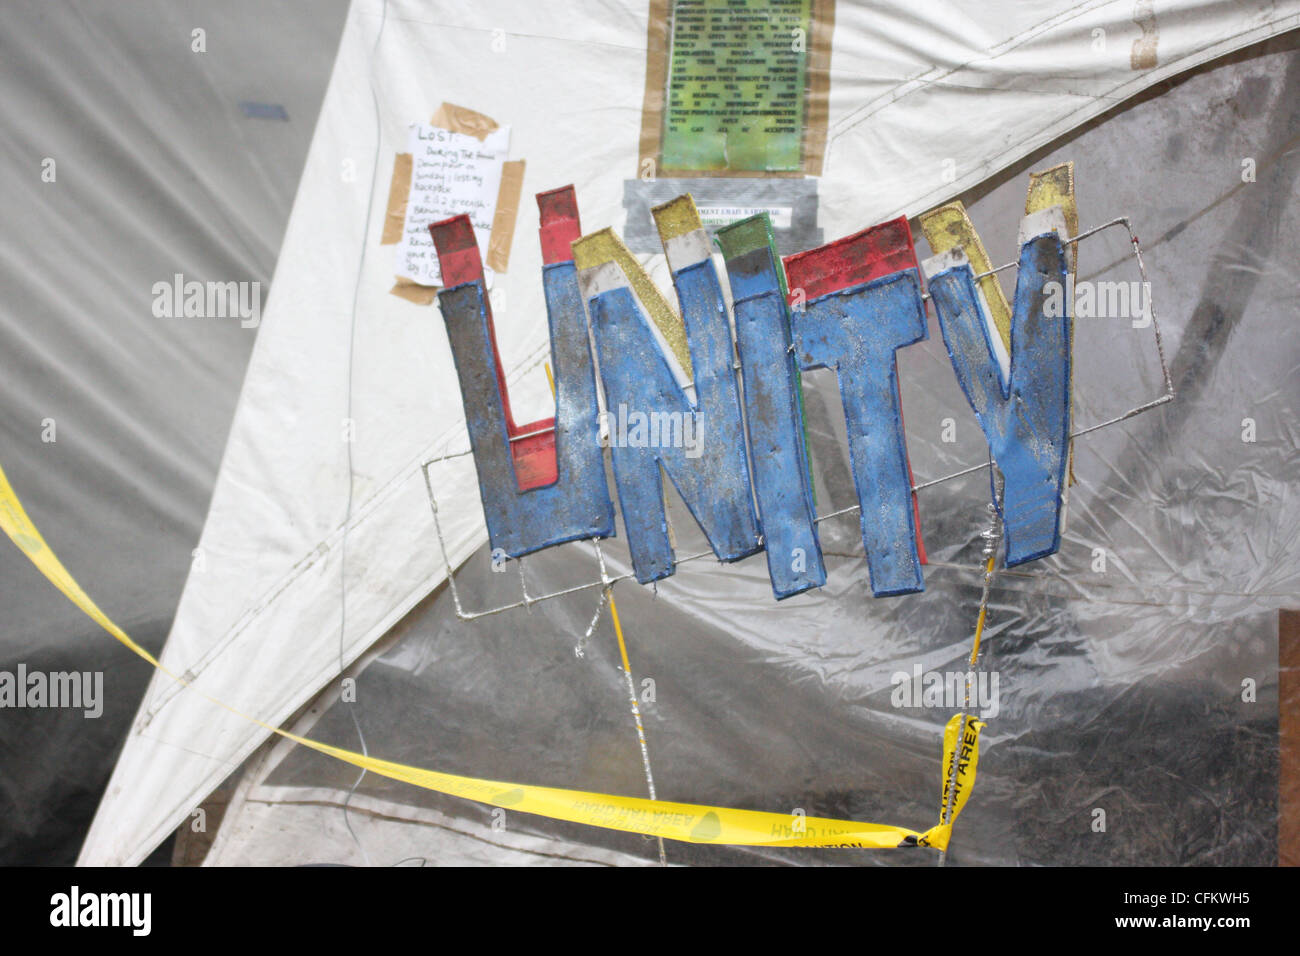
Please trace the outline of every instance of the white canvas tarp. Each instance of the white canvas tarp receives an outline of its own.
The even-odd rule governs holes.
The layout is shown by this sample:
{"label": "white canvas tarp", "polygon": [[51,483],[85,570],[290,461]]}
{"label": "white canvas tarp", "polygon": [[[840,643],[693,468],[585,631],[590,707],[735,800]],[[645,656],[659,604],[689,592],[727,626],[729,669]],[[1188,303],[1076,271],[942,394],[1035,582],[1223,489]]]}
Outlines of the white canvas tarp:
{"label": "white canvas tarp", "polygon": [[[474,4],[357,0],[350,13],[285,239],[203,534],[162,661],[174,671],[189,673],[204,692],[275,725],[287,719],[445,578],[420,465],[430,457],[467,448],[456,378],[439,313],[387,294],[393,282],[392,249],[378,245],[394,153],[404,149],[406,128],[445,101],[476,109],[512,127],[511,156],[528,161],[518,227],[495,323],[519,419],[548,415],[545,322],[533,192],[575,183],[585,230],[623,226],[623,180],[635,177],[645,70],[645,4],[576,2],[559,18],[552,7],[491,0]],[[820,224],[829,240],[900,213],[919,214],[1163,78],[1300,23],[1300,3],[1156,3],[1155,65],[1134,69],[1133,44],[1151,36],[1152,24],[1128,2],[999,3],[964,4],[838,3],[831,65],[829,143],[820,194]],[[157,675],[148,690],[80,858],[86,864],[136,864],[261,743],[266,733]],[[430,471],[444,508],[441,524],[453,564],[462,561],[486,540],[471,459],[460,456]]]}

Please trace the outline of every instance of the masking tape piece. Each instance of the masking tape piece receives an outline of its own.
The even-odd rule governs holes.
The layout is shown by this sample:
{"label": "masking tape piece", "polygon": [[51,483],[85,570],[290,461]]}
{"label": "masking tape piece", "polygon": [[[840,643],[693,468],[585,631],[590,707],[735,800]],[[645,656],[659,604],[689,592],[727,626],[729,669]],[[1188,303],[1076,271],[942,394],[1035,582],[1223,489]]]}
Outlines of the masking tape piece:
{"label": "masking tape piece", "polygon": [[507,272],[509,259],[522,191],[525,166],[523,159],[504,162],[486,259],[487,265],[496,272]]}
{"label": "masking tape piece", "polygon": [[572,244],[576,270],[580,272],[609,263],[617,267],[624,275],[654,324],[658,328],[688,379],[693,381],[693,372],[683,319],[669,303],[649,276],[611,227],[583,236]]}
{"label": "masking tape piece", "polygon": [[817,177],[822,175],[827,141],[832,35],[834,31],[836,0],[812,0],[811,31],[807,69],[805,108],[806,112],[802,145],[804,174]]}
{"label": "masking tape piece", "polygon": [[383,230],[380,245],[394,245],[401,241],[410,187],[413,165],[413,156],[409,153],[397,153],[395,157]]}
{"label": "masking tape piece", "polygon": [[643,97],[642,121],[639,139],[639,156],[637,177],[641,179],[655,179],[659,174],[657,169],[660,159],[662,129],[668,72],[669,27],[670,0],[649,0],[646,42],[646,73]]}
{"label": "masking tape piece", "polygon": [[[974,274],[979,275],[992,269],[991,261],[961,201],[954,201],[920,215],[918,221],[934,255],[940,255],[957,246],[963,246]],[[1011,349],[1010,334],[1010,308],[996,275],[985,275],[977,284],[1008,355]]]}
{"label": "masking tape piece", "polygon": [[492,118],[467,108],[443,101],[435,112],[430,121],[431,125],[454,132],[474,137],[481,142],[490,134],[499,128],[499,124]]}
{"label": "masking tape piece", "polygon": [[[225,710],[264,729],[320,753],[380,775],[429,790],[549,818],[694,843],[722,845],[887,848],[918,845],[946,848],[952,820],[923,833],[887,825],[725,808],[526,785],[457,776],[378,759],[299,736],[240,712],[163,667],[154,656],[135,642],[94,604],[44,541],[0,467],[0,527],[52,584],[101,627],[152,666]],[[974,780],[974,753],[967,768],[958,774],[959,792],[952,819],[964,804]],[[945,729],[945,778],[951,766],[958,716]]]}
{"label": "masking tape piece", "polygon": [[427,306],[434,303],[439,287],[423,285],[409,278],[401,276],[395,276],[395,282],[389,293],[418,305]]}

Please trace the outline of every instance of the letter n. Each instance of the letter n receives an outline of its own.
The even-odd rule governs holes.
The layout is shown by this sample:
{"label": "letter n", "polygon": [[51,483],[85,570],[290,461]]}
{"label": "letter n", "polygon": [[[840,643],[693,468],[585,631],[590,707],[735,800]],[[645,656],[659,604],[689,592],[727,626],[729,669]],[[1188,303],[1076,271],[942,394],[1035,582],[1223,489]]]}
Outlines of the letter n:
{"label": "letter n", "polygon": [[681,308],[680,319],[618,237],[608,229],[583,237],[573,245],[581,284],[586,298],[607,407],[694,415],[702,445],[698,457],[688,457],[682,447],[637,448],[616,444],[611,457],[635,575],[642,584],[672,576],[676,566],[668,532],[661,473],[665,471],[721,561],[735,561],[757,552],[761,546],[752,493],[730,327],[707,236],[689,194],[653,209]]}
{"label": "letter n", "polygon": [[463,215],[430,225],[444,284],[439,300],[457,370],[491,546],[515,557],[571,540],[614,535],[614,518],[599,441],[595,380],[583,308],[569,244],[581,234],[575,193],[572,186],[537,195],[540,210],[543,275],[556,393],[556,417],[520,425],[512,415],[478,248],[469,218]]}
{"label": "letter n", "polygon": [[1047,316],[1045,285],[1050,282],[1065,283],[1069,265],[1062,237],[1068,232],[1062,208],[1052,207],[1025,217],[1021,224],[1019,265],[1010,333],[1010,375],[1006,378],[994,357],[993,330],[977,294],[975,274],[961,246],[926,261],[929,289],[956,375],[978,419],[1005,484],[1002,511],[1006,541],[1006,565],[1013,566],[1054,553],[1059,549],[1062,505],[1069,445],[1071,308],[1068,298],[1062,316]]}
{"label": "letter n", "polygon": [[919,521],[903,427],[895,350],[927,338],[927,328],[916,257],[906,218],[898,218],[818,248],[784,259],[792,300],[799,289],[807,305],[793,312],[794,335],[802,368],[835,368],[847,426],[851,463],[860,510],[860,525],[873,594],[878,597],[924,591],[921,565],[925,560],[918,529]]}
{"label": "letter n", "polygon": [[[811,478],[803,428],[802,393],[797,363],[791,351],[792,334],[786,297],[785,276],[777,256],[769,216],[764,212],[719,229],[715,235],[724,255],[732,295],[737,344],[741,361],[753,476],[768,567],[774,593],[779,600],[825,584],[826,576],[820,544],[815,527]],[[806,558],[797,571],[791,558],[800,549]]]}

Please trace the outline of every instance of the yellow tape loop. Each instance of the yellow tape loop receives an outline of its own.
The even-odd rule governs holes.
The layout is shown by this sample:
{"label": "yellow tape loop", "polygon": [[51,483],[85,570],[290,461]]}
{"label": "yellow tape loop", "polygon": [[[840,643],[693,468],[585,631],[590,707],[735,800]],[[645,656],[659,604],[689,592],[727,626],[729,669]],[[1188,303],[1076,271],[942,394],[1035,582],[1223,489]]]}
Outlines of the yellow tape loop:
{"label": "yellow tape loop", "polygon": [[[161,665],[155,657],[134,641],[97,607],[57,558],[27,514],[0,467],[0,527],[48,579],[81,610],[124,645],[159,670],[224,709],[260,727],[320,753],[377,774],[437,792],[544,817],[692,843],[746,846],[887,848],[918,845],[946,848],[951,831],[951,820],[923,833],[899,827],[791,814],[733,809],[478,779],[447,774],[375,758],[294,734],[256,719],[211,696]],[[953,819],[964,805],[974,781],[979,724],[972,716],[960,738],[965,762],[958,773]],[[950,721],[945,732],[945,777],[952,765],[953,748],[958,744],[959,715]]]}

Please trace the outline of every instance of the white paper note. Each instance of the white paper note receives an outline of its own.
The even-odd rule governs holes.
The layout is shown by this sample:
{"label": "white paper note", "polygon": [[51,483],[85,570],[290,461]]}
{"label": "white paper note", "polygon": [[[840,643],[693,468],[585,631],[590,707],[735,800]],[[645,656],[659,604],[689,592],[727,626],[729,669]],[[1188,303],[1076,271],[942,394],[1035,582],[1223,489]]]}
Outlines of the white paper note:
{"label": "white paper note", "polygon": [[396,273],[424,285],[439,286],[441,282],[436,253],[428,227],[433,223],[461,214],[469,214],[482,258],[486,255],[504,163],[508,157],[510,129],[502,126],[482,140],[422,123],[410,126],[409,150],[413,156],[411,182],[402,237],[396,248]]}

